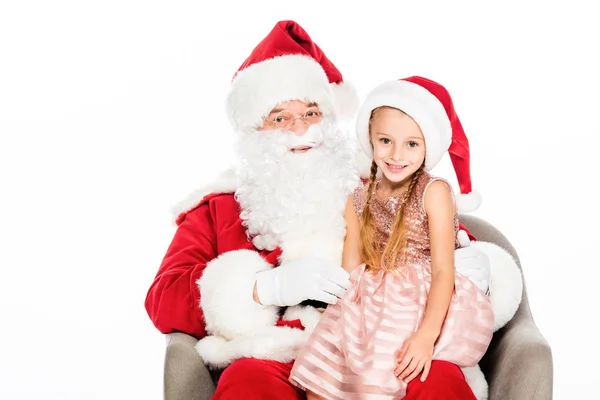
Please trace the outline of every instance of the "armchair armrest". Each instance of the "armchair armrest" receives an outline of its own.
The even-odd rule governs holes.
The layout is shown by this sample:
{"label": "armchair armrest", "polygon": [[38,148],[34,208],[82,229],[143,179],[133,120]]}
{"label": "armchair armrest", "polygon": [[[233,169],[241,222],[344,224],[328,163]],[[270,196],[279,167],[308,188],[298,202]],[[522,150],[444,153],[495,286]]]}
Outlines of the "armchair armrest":
{"label": "armchair armrest", "polygon": [[165,400],[210,400],[215,390],[215,386],[211,374],[194,347],[198,339],[183,333],[172,333],[166,335],[167,341],[164,370],[164,396]]}
{"label": "armchair armrest", "polygon": [[536,326],[530,314],[522,312],[506,326],[495,334],[491,344],[481,364],[489,384],[490,400],[520,399],[527,400],[547,400],[552,399],[553,391],[553,363],[550,347]]}

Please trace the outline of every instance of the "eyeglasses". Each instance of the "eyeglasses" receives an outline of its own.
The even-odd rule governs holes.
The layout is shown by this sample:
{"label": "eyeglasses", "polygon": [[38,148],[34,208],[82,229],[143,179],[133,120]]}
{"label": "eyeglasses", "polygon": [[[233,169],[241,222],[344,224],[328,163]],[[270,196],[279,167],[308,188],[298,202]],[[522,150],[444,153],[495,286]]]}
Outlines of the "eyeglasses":
{"label": "eyeglasses", "polygon": [[270,115],[264,119],[264,124],[267,125],[275,126],[279,129],[284,130],[289,130],[294,126],[297,119],[300,118],[304,120],[305,124],[309,126],[320,123],[322,119],[322,113],[318,108],[314,107],[307,110],[304,115],[300,116],[294,116],[291,112],[287,110],[283,110],[279,112],[273,117]]}

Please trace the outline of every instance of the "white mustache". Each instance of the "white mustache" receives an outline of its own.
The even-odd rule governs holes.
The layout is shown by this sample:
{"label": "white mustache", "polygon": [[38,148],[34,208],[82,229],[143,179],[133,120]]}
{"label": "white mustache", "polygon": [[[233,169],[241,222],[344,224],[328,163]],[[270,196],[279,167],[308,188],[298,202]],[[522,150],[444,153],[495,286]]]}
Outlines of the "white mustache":
{"label": "white mustache", "polygon": [[317,125],[313,125],[302,135],[297,135],[290,131],[273,130],[256,132],[253,134],[260,135],[264,139],[268,136],[267,143],[276,144],[280,146],[284,146],[288,149],[291,149],[306,146],[315,147],[321,144],[324,140],[323,127]]}
{"label": "white mustache", "polygon": [[311,126],[305,134],[301,135],[297,135],[291,132],[282,132],[282,134],[286,135],[284,140],[281,143],[285,145],[290,149],[307,146],[308,147],[315,147],[319,145],[323,142],[323,136],[322,129],[318,129],[321,127],[315,126]]}

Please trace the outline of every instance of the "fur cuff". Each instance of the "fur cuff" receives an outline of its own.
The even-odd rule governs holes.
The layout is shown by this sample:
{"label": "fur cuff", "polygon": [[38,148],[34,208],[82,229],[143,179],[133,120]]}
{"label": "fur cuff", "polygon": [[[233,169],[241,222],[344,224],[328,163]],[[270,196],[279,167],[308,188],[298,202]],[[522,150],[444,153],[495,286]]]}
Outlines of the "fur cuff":
{"label": "fur cuff", "polygon": [[476,366],[461,368],[466,380],[474,394],[477,400],[488,400],[488,384],[482,371],[481,370],[479,365],[474,365]]}
{"label": "fur cuff", "polygon": [[300,329],[271,326],[249,335],[239,337],[229,341],[217,336],[208,336],[200,340],[196,345],[196,350],[206,364],[212,369],[221,369],[226,367],[236,360],[242,358],[252,358],[278,361],[284,363],[292,362],[308,338],[308,333]]}
{"label": "fur cuff", "polygon": [[288,308],[282,318],[289,321],[299,319],[305,329],[304,330],[283,326],[271,326],[265,327],[249,335],[241,336],[229,341],[217,336],[208,336],[200,340],[196,345],[196,349],[206,364],[213,369],[225,368],[238,358],[252,358],[273,360],[285,363],[293,361],[297,356],[300,349],[305,343],[321,317],[321,312],[310,306],[294,306]]}
{"label": "fur cuff", "polygon": [[256,303],[253,299],[253,290],[256,273],[274,268],[256,252],[249,250],[238,250],[225,253],[208,263],[201,277],[197,282],[200,292],[200,304],[206,324],[207,333],[229,340],[242,336],[251,334],[262,329],[266,326],[274,326],[278,318],[278,308],[274,306],[264,306]]}
{"label": "fur cuff", "polygon": [[488,255],[490,262],[490,273],[491,277],[490,290],[490,297],[495,317],[494,328],[494,332],[501,328],[513,318],[520,304],[522,295],[523,285],[521,272],[512,256],[506,251],[500,247],[492,243],[478,241],[471,244],[476,247]]}

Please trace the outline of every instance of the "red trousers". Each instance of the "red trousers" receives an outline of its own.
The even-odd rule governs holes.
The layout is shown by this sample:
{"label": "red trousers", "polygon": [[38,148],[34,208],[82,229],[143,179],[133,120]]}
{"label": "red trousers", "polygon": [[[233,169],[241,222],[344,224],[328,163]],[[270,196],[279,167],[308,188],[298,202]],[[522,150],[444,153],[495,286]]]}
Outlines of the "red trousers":
{"label": "red trousers", "polygon": [[[274,361],[245,358],[237,360],[224,370],[219,380],[213,400],[302,400],[306,398],[305,392],[297,388],[289,382],[288,378],[293,364],[289,363],[285,364]],[[433,361],[428,378],[425,382],[421,382],[418,377],[408,384],[407,393],[403,400],[477,400],[467,383],[461,370],[454,364],[443,361]]]}

